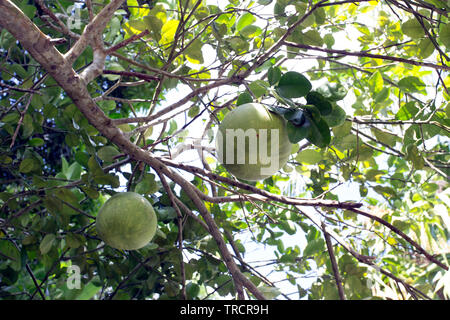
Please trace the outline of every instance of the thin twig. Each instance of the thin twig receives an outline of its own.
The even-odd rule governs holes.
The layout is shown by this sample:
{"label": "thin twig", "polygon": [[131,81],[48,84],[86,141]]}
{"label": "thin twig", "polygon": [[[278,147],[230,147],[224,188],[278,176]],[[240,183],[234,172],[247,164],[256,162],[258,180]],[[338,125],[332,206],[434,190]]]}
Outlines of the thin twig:
{"label": "thin twig", "polygon": [[322,223],[322,229],[325,239],[331,263],[334,276],[335,280],[338,290],[339,296],[341,300],[346,300],[346,298],[344,290],[342,284],[343,282],[340,275],[336,259],[331,241],[330,236],[326,230],[325,225],[326,224]]}

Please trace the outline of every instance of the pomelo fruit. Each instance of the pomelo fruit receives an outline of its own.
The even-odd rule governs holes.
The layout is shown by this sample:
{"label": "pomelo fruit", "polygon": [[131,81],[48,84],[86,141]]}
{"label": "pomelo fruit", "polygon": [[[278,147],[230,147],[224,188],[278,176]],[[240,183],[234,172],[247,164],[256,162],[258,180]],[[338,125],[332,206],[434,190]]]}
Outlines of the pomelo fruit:
{"label": "pomelo fruit", "polygon": [[114,195],[106,201],[99,211],[96,220],[96,227],[98,235],[105,243],[114,248],[125,250],[135,250],[143,247],[153,238],[156,232],[157,222],[157,218],[154,210],[151,204],[142,195],[132,192],[122,192]]}
{"label": "pomelo fruit", "polygon": [[239,106],[228,113],[220,123],[216,137],[216,148],[219,161],[228,171],[238,178],[243,180],[254,181],[262,180],[276,173],[279,169],[285,165],[290,155],[292,147],[287,134],[286,121],[280,116],[269,111],[264,105],[256,103],[247,103]]}

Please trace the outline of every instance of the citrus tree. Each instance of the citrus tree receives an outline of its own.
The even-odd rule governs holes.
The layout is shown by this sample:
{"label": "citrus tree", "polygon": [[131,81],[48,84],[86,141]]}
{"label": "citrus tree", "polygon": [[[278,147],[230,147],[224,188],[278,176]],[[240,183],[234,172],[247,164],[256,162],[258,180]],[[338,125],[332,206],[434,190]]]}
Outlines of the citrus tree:
{"label": "citrus tree", "polygon": [[[216,1],[194,0],[85,0],[0,0],[0,297],[6,299],[446,299],[450,298],[449,194],[450,39],[449,6],[446,0],[295,0]],[[262,105],[268,113],[281,119],[292,147],[287,162],[276,173],[261,180],[249,181],[234,175],[217,159],[215,134],[222,120],[233,110],[248,103]],[[111,196],[127,191],[144,196],[153,207],[158,221],[155,235],[148,244],[138,250],[121,250],[105,244],[96,227],[97,213]],[[248,130],[257,123],[249,112],[241,124]],[[136,207],[131,203],[126,211],[132,214]]]}

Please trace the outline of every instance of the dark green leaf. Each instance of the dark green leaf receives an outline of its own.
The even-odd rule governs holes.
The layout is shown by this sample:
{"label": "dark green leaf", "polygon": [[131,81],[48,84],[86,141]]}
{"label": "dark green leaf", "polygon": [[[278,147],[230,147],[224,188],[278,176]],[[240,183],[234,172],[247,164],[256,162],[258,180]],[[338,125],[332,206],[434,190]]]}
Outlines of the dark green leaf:
{"label": "dark green leaf", "polygon": [[[412,18],[402,24],[401,28],[404,34],[408,36],[413,39],[417,39],[423,37],[425,34],[424,28],[418,20],[414,18]],[[429,25],[428,24],[425,20],[423,20],[426,24],[425,26]]]}
{"label": "dark green leaf", "polygon": [[268,80],[270,85],[273,86],[277,84],[281,78],[282,73],[279,67],[270,67],[268,71]]}
{"label": "dark green leaf", "polygon": [[13,269],[17,271],[19,271],[21,267],[21,257],[20,252],[13,243],[9,241],[4,239],[0,239],[0,257],[2,257],[3,262],[5,257],[10,260],[10,264]]}
{"label": "dark green leaf", "polygon": [[253,102],[253,99],[251,95],[248,91],[246,91],[244,92],[238,96],[238,98],[236,102],[236,106],[242,105],[244,104]]}
{"label": "dark green leaf", "polygon": [[282,96],[288,98],[296,98],[306,96],[310,90],[311,90],[312,86],[308,79],[300,73],[292,71],[290,71],[282,75],[276,88],[278,93]]}
{"label": "dark green leaf", "polygon": [[34,147],[38,147],[44,145],[44,143],[45,143],[43,139],[39,138],[33,138],[27,143],[31,146]]}
{"label": "dark green leaf", "polygon": [[26,158],[21,162],[19,167],[19,171],[23,173],[29,173],[37,168],[39,165],[35,159],[33,158]]}
{"label": "dark green leaf", "polygon": [[318,120],[311,118],[309,120],[311,124],[309,133],[307,139],[312,143],[317,146],[321,148],[323,148],[329,145],[331,141],[331,138],[330,129],[327,123],[322,119]]}
{"label": "dark green leaf", "polygon": [[450,49],[450,24],[448,23],[444,24],[441,24],[441,27],[439,32],[439,36],[437,37],[444,45],[449,51]]}
{"label": "dark green leaf", "polygon": [[308,136],[310,130],[310,126],[309,122],[306,118],[304,124],[300,126],[296,126],[289,121],[286,126],[287,127],[287,131],[288,137],[290,142],[294,144],[297,143]]}
{"label": "dark green leaf", "polygon": [[308,104],[311,104],[317,107],[321,114],[322,115],[329,115],[332,111],[333,108],[330,102],[320,93],[316,91],[311,91],[307,94],[306,99]]}
{"label": "dark green leaf", "polygon": [[305,122],[305,118],[304,113],[302,110],[298,109],[289,109],[288,111],[284,113],[284,118],[296,126],[302,126]]}

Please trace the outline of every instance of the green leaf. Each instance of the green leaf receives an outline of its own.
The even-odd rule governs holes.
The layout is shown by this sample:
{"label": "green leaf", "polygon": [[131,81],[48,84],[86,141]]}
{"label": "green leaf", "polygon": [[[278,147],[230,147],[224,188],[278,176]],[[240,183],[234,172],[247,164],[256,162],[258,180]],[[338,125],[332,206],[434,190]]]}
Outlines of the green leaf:
{"label": "green leaf", "polygon": [[322,153],[312,149],[306,149],[301,151],[297,154],[296,159],[299,163],[311,164],[315,164],[319,162],[323,159],[323,157]]}
{"label": "green leaf", "polygon": [[37,9],[35,6],[29,5],[21,5],[20,8],[26,16],[32,20],[34,16]]}
{"label": "green leaf", "polygon": [[309,242],[308,243],[303,252],[303,256],[306,257],[308,257],[319,253],[325,249],[325,241],[321,238],[317,238],[319,239],[315,239]]}
{"label": "green leaf", "polygon": [[159,42],[161,39],[161,31],[164,24],[163,21],[156,16],[154,15],[149,15],[143,18],[143,22],[145,23],[146,27],[151,33],[152,37],[157,41]]}
{"label": "green leaf", "polygon": [[418,45],[419,49],[419,54],[420,58],[424,59],[427,58],[432,55],[435,49],[435,47],[432,41],[428,38],[421,39]]}
{"label": "green leaf", "polygon": [[17,271],[21,270],[21,256],[20,251],[16,248],[14,244],[9,241],[4,239],[0,239],[0,257],[2,257],[3,262],[5,257],[10,260],[10,264],[13,269]]}
{"label": "green leaf", "polygon": [[114,157],[120,154],[120,153],[115,147],[111,146],[104,146],[98,150],[97,154],[100,159],[106,162],[114,162]]}
{"label": "green leaf", "polygon": [[443,23],[441,26],[439,33],[438,40],[440,40],[449,51],[450,49],[450,23]]}
{"label": "green leaf", "polygon": [[324,85],[318,88],[317,91],[322,94],[325,98],[332,102],[335,102],[344,99],[347,94],[347,91],[344,86],[343,86],[339,83],[331,82],[333,83],[327,83]]}
{"label": "green leaf", "polygon": [[76,180],[80,179],[82,169],[81,165],[77,162],[73,162],[67,169],[68,170],[64,170],[63,172],[67,178],[67,179],[72,180]]}
{"label": "green leaf", "polygon": [[374,129],[371,129],[372,132],[375,136],[377,140],[381,142],[390,146],[390,147],[394,147],[395,146],[398,139],[396,135],[392,134],[389,133],[376,128],[372,128]]}
{"label": "green leaf", "polygon": [[[200,106],[197,104],[196,104],[189,108],[188,115],[191,118],[193,118],[199,114],[200,110]],[[146,138],[150,137],[152,135],[150,134],[145,136],[147,137]],[[148,128],[152,130],[153,133],[153,127]],[[147,134],[147,131],[146,132]]]}
{"label": "green leaf", "polygon": [[70,147],[76,147],[80,143],[80,139],[79,135],[75,134],[76,133],[68,132],[70,133],[66,134],[65,139],[66,144]]}
{"label": "green leaf", "polygon": [[160,44],[164,46],[165,45],[170,44],[173,42],[175,34],[179,24],[179,20],[168,20],[163,26],[161,30],[161,38],[159,42]]}
{"label": "green leaf", "polygon": [[413,144],[407,146],[406,151],[406,155],[405,159],[412,162],[413,165],[415,169],[419,170],[423,168],[424,166],[424,160],[419,151],[417,147]]}
{"label": "green leaf", "polygon": [[107,175],[95,176],[94,178],[94,182],[95,182],[102,185],[109,185],[114,188],[118,188],[120,186],[120,182],[119,177],[113,174],[105,174]]}
{"label": "green leaf", "polygon": [[130,13],[134,16],[138,15],[139,11],[139,4],[137,0],[127,0],[127,6],[129,7]]}
{"label": "green leaf", "polygon": [[97,161],[93,156],[91,156],[88,161],[88,167],[91,172],[92,175],[97,176],[104,175],[104,172],[102,168]]}
{"label": "green leaf", "polygon": [[425,84],[422,80],[417,77],[413,76],[409,76],[402,79],[397,83],[399,87],[407,92],[414,93],[418,92],[424,94],[427,92],[424,90],[426,86]]}
{"label": "green leaf", "polygon": [[326,20],[326,13],[324,8],[322,7],[318,7],[313,13],[314,15],[316,24],[319,25],[319,26],[324,24]]}
{"label": "green leaf", "polygon": [[76,249],[76,248],[80,247],[81,243],[81,242],[77,234],[72,233],[68,233],[65,238],[66,243],[68,247]]}
{"label": "green leaf", "polygon": [[415,105],[416,104],[414,101],[410,101],[410,102],[403,104],[399,110],[396,114],[395,118],[399,120],[408,120],[412,119],[416,115],[419,110]]}
{"label": "green leaf", "polygon": [[324,42],[320,35],[320,33],[315,29],[313,29],[306,32],[301,35],[302,42],[307,45],[316,46],[320,47],[321,46],[322,46]]}
{"label": "green leaf", "polygon": [[56,239],[56,238],[55,234],[47,234],[42,240],[39,247],[41,254],[44,255],[48,253],[51,249]]}
{"label": "green leaf", "polygon": [[89,300],[93,298],[101,288],[101,287],[96,286],[94,283],[90,282],[84,286],[81,292],[76,299],[79,300]]}
{"label": "green leaf", "polygon": [[321,115],[327,115],[331,114],[333,108],[330,102],[320,93],[316,91],[310,91],[307,95],[306,97],[307,103],[316,106],[319,111],[320,111]]}
{"label": "green leaf", "polygon": [[147,27],[146,23],[142,20],[131,20],[128,22],[131,27],[137,30],[142,31],[146,30],[147,28]]}
{"label": "green leaf", "polygon": [[257,98],[258,98],[266,94],[267,93],[267,89],[269,85],[266,81],[260,80],[255,80],[249,84],[249,88],[255,96]]}
{"label": "green leaf", "polygon": [[337,127],[341,125],[345,122],[346,117],[346,113],[345,110],[336,104],[332,105],[332,109],[331,113],[322,117],[330,127]]}
{"label": "green leaf", "polygon": [[34,170],[39,166],[37,162],[34,158],[25,158],[20,164],[19,168],[19,172],[25,173],[29,173]]}
{"label": "green leaf", "polygon": [[189,46],[185,51],[186,59],[187,57],[188,61],[194,64],[203,64],[204,62],[203,54],[201,49],[202,49],[203,44],[199,39],[195,39]]}
{"label": "green leaf", "polygon": [[390,88],[388,87],[383,87],[383,89],[374,96],[374,102],[376,103],[380,103],[388,99],[390,95]]}
{"label": "green leaf", "polygon": [[208,7],[203,5],[199,6],[194,12],[194,15],[197,20],[201,20],[209,16],[210,15],[210,11]]}
{"label": "green leaf", "polygon": [[93,199],[97,199],[99,196],[99,192],[95,189],[91,187],[82,186],[81,188],[86,194],[89,198]]}
{"label": "green leaf", "polygon": [[286,98],[296,98],[306,96],[309,92],[311,90],[312,86],[308,79],[300,73],[293,71],[289,71],[282,75],[276,88],[277,92],[282,96]]}
{"label": "green leaf", "polygon": [[377,185],[373,187],[373,190],[379,194],[387,198],[395,197],[396,195],[396,194],[395,190],[390,187]]}
{"label": "green leaf", "polygon": [[383,78],[380,72],[379,71],[375,71],[368,80],[369,87],[373,95],[375,95],[380,92],[383,88],[384,82]]}
{"label": "green leaf", "polygon": [[249,12],[247,12],[240,16],[236,24],[236,29],[238,32],[244,29],[245,27],[250,25],[256,21],[256,18]]}
{"label": "green leaf", "polygon": [[297,143],[308,136],[310,130],[310,126],[309,121],[301,126],[295,126],[292,122],[288,121],[286,125],[288,137],[290,142],[294,144]]}
{"label": "green leaf", "polygon": [[280,289],[276,287],[273,287],[265,285],[261,285],[257,287],[259,288],[258,289],[267,299],[272,300],[279,296],[281,293]]}
{"label": "green leaf", "polygon": [[262,33],[262,29],[260,27],[253,25],[249,25],[245,27],[240,31],[240,35],[246,38],[254,38],[258,36]]}
{"label": "green leaf", "polygon": [[237,106],[244,104],[253,102],[253,99],[251,95],[248,91],[246,91],[244,92],[238,96],[236,103],[236,107]]}
{"label": "green leaf", "polygon": [[270,67],[268,71],[268,80],[270,85],[273,86],[277,84],[281,78],[282,73],[280,68],[278,67]]}
{"label": "green leaf", "polygon": [[43,139],[39,138],[33,138],[29,140],[28,144],[33,147],[38,147],[44,145],[44,143],[45,143]]}
{"label": "green leaf", "polygon": [[[404,34],[408,36],[413,39],[417,39],[422,37],[426,34],[422,26],[418,20],[414,18],[412,18],[402,24],[401,28]],[[429,24],[425,21],[424,22],[426,27]]]}
{"label": "green leaf", "polygon": [[335,40],[332,34],[326,34],[323,39],[324,42],[328,48],[333,48],[331,47],[335,44]]}
{"label": "green leaf", "polygon": [[369,169],[365,174],[365,178],[369,181],[375,181],[380,182],[380,177],[386,174],[386,172],[382,170],[373,169]]}
{"label": "green leaf", "polygon": [[33,123],[33,119],[31,115],[27,113],[24,117],[23,119],[22,126],[22,137],[25,139],[29,137],[29,136],[33,134],[34,128]]}
{"label": "green leaf", "polygon": [[155,180],[155,175],[153,174],[146,174],[142,180],[137,184],[135,188],[135,192],[145,195],[146,194],[150,194],[154,193],[158,191],[158,186]]}
{"label": "green leaf", "polygon": [[102,101],[98,101],[97,103],[101,109],[105,112],[111,111],[115,109],[116,107],[116,102],[113,100],[100,100]]}
{"label": "green leaf", "polygon": [[226,39],[226,41],[230,46],[233,50],[239,53],[243,52],[248,50],[249,46],[249,42],[245,40],[241,37],[232,37],[228,39]]}
{"label": "green leaf", "polygon": [[188,298],[188,299],[192,299],[197,297],[200,291],[200,288],[196,283],[190,282],[186,285],[186,294]]}
{"label": "green leaf", "polygon": [[331,138],[330,129],[327,123],[323,119],[317,120],[313,119],[309,119],[311,123],[311,129],[307,138],[311,143],[319,147],[319,148],[323,148],[329,145],[331,141]]}

